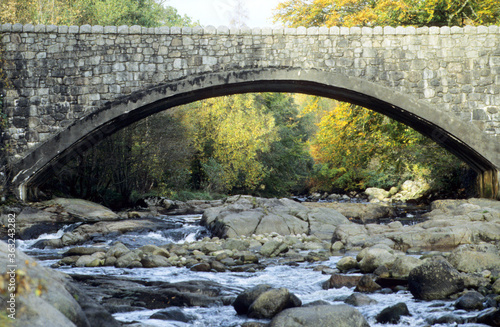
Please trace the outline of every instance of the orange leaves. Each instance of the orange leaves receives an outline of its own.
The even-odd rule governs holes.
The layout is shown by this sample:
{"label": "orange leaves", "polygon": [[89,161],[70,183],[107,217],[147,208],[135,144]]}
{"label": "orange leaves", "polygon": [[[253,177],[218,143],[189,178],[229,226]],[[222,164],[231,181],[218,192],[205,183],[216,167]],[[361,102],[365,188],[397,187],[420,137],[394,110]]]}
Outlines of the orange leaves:
{"label": "orange leaves", "polygon": [[339,0],[318,0],[308,1],[301,0],[282,2],[275,11],[274,17],[276,22],[280,21],[288,26],[294,27],[303,26],[307,27],[314,26],[345,26],[349,27],[356,26],[442,26],[463,26],[467,24],[473,25],[486,24],[498,24],[500,20],[500,7],[497,0],[482,0],[478,1],[462,0]]}

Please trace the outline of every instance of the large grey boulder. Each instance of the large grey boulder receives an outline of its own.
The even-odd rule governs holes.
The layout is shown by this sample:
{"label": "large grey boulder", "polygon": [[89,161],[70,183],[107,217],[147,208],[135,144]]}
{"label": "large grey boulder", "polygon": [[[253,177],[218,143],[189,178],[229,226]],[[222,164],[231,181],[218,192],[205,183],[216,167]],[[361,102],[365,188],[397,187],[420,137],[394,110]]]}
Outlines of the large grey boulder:
{"label": "large grey boulder", "polygon": [[273,318],[269,327],[308,327],[312,326],[317,327],[370,327],[366,320],[357,309],[348,305],[342,304],[340,305],[323,305],[295,308],[291,308],[283,311]]}
{"label": "large grey boulder", "polygon": [[446,299],[447,297],[464,289],[464,283],[463,278],[461,275],[449,262],[442,258],[437,257],[430,260],[413,269],[410,273],[408,279],[409,289],[413,296],[417,299],[430,301],[431,300]]}
{"label": "large grey boulder", "polygon": [[281,235],[287,235],[304,234],[313,235],[323,240],[330,240],[333,233],[338,225],[345,224],[349,222],[346,218],[335,210],[327,208],[310,208],[289,199],[267,199],[248,196],[235,196],[226,199],[223,206],[208,209],[204,212],[201,223],[213,232],[217,237],[236,237],[244,235],[277,233]]}
{"label": "large grey boulder", "polygon": [[[106,326],[114,327],[119,325],[108,312],[98,305],[87,311],[75,298],[79,298],[81,294],[77,294],[68,277],[60,272],[38,265],[34,259],[19,251],[15,251],[17,277],[23,281],[18,283],[16,301],[16,323],[20,326],[47,326],[47,321],[52,326],[63,326],[67,327],[76,326],[81,327],[100,326],[91,323],[97,314],[106,320]],[[0,241],[0,276],[8,273],[9,257],[10,252],[6,243]],[[0,294],[0,302],[6,303],[8,294]],[[36,290],[41,290],[40,294],[36,294]],[[29,289],[25,286],[29,285]]]}
{"label": "large grey boulder", "polygon": [[448,258],[448,261],[459,271],[467,273],[475,273],[487,270],[500,270],[500,256],[498,253],[498,249],[495,245],[488,244],[488,246],[478,246],[464,245],[459,247],[453,251]]}

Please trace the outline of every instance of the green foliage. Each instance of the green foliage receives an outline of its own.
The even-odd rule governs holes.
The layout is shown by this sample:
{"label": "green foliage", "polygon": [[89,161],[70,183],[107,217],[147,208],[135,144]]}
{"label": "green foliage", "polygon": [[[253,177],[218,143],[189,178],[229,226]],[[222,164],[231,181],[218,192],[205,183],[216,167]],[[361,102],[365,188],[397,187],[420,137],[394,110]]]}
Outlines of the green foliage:
{"label": "green foliage", "polygon": [[165,1],[161,0],[74,0],[70,1],[64,0],[3,0],[0,4],[0,23],[21,23],[65,25],[82,25],[86,24],[97,25],[138,25],[147,27],[170,26],[191,26],[195,24],[189,17],[179,15],[176,9],[170,6],[165,6]]}

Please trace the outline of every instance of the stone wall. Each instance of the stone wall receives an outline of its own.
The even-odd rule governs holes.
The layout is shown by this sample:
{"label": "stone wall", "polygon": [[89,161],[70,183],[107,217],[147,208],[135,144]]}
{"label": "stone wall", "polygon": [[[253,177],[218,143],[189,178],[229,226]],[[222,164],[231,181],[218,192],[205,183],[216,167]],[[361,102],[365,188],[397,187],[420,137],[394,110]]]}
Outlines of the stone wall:
{"label": "stone wall", "polygon": [[484,133],[500,139],[500,30],[498,26],[423,28],[402,27],[348,28],[246,29],[212,28],[145,28],[137,26],[58,26],[7,24],[0,26],[1,40],[7,62],[4,68],[12,83],[12,87],[5,90],[5,108],[10,124],[6,134],[7,141],[13,152],[10,158],[13,163],[78,120],[103,108],[105,104],[122,97],[185,77],[211,72],[237,71],[245,69],[290,69],[317,70],[365,80],[431,105],[434,109],[476,126]]}

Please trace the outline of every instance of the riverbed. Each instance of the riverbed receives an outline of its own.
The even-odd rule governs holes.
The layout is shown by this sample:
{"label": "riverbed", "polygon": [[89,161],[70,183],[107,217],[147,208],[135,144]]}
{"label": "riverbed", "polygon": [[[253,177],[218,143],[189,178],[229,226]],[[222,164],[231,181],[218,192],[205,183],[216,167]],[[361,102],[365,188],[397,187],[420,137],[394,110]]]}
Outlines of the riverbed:
{"label": "riverbed", "polygon": [[[311,263],[305,262],[294,264],[281,264],[278,258],[266,260],[266,269],[252,272],[196,272],[184,267],[151,268],[117,268],[113,267],[79,268],[64,266],[57,269],[70,275],[102,276],[109,279],[122,278],[151,282],[171,282],[202,281],[219,283],[228,297],[235,297],[242,291],[259,284],[268,284],[276,288],[285,287],[298,296],[304,305],[317,301],[323,301],[332,304],[340,304],[354,292],[353,288],[330,289],[326,290],[321,285],[330,277],[314,267],[322,265],[334,268],[342,256],[331,256],[327,261]],[[387,290],[368,295],[378,303],[357,308],[372,326],[385,326],[376,323],[375,316],[387,307],[402,302],[408,306],[411,316],[403,316],[399,324],[390,326],[429,326],[429,319],[436,318],[451,314],[465,318],[475,315],[461,310],[454,310],[454,301],[433,301],[427,302],[415,300],[408,290],[393,292]],[[184,307],[180,308],[190,322],[170,321],[150,319],[151,316],[162,309],[114,313],[114,317],[121,322],[130,324],[136,322],[133,326],[190,326],[225,327],[238,326],[247,321],[270,322],[266,320],[250,319],[244,316],[238,316],[231,305],[218,305],[209,307]],[[194,242],[209,235],[208,231],[199,225],[200,215],[189,215],[187,216],[160,216],[159,218],[173,222],[171,229],[151,232],[137,232],[124,234],[110,238],[104,237],[89,242],[86,246],[97,246],[108,247],[117,240],[132,249],[148,244],[161,245],[168,243],[177,243]],[[43,266],[52,266],[68,248],[53,250],[32,248],[35,243],[43,239],[59,238],[65,230],[75,227],[68,225],[57,233],[41,235],[37,240],[20,241],[19,248],[28,254],[38,258]],[[457,324],[436,324],[433,326],[457,326]],[[482,326],[477,324],[463,324],[459,326]],[[354,257],[357,253],[348,253]]]}

